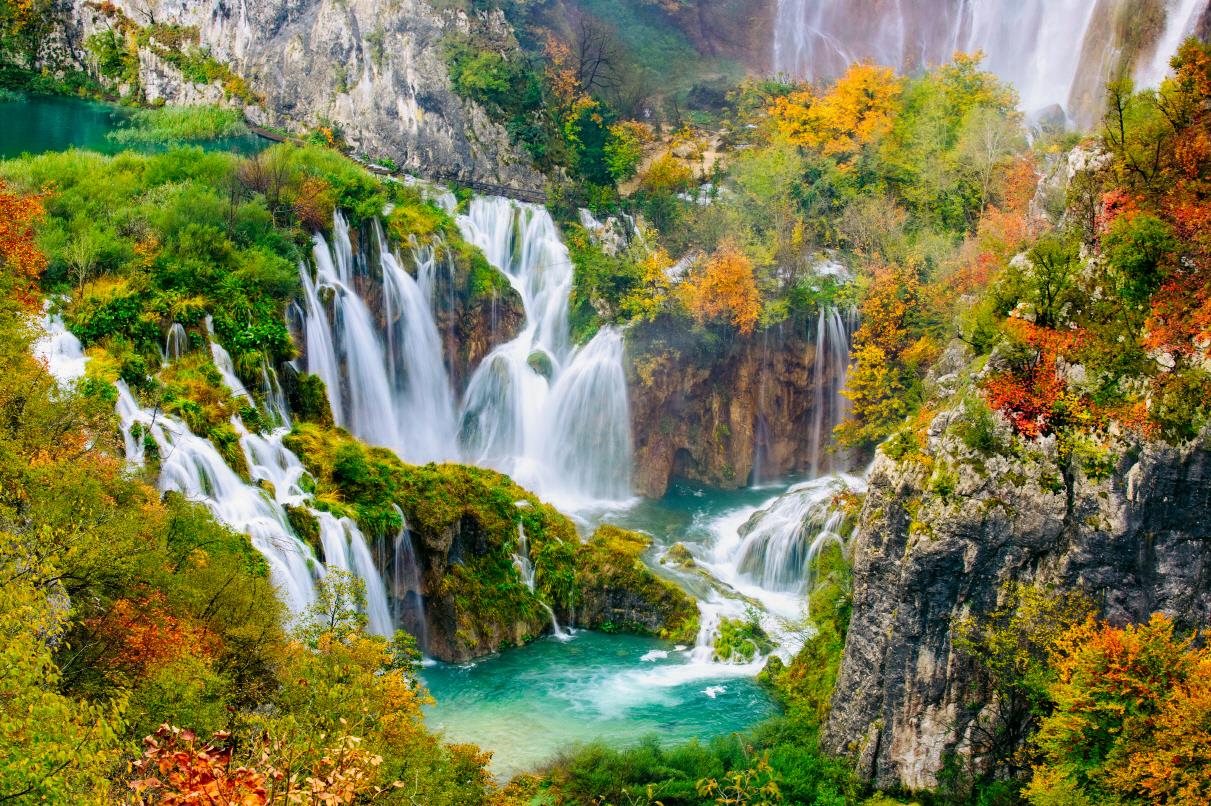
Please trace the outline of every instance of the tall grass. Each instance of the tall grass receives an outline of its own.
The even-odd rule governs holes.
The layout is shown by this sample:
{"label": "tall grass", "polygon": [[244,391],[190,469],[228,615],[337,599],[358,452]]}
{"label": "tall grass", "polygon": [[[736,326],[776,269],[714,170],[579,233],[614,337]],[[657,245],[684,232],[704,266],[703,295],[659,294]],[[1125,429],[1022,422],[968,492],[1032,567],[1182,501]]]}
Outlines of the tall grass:
{"label": "tall grass", "polygon": [[141,110],[133,113],[127,126],[108,135],[113,141],[121,143],[171,143],[176,142],[210,140],[243,135],[248,132],[241,113],[237,110],[213,106],[165,106],[157,109]]}

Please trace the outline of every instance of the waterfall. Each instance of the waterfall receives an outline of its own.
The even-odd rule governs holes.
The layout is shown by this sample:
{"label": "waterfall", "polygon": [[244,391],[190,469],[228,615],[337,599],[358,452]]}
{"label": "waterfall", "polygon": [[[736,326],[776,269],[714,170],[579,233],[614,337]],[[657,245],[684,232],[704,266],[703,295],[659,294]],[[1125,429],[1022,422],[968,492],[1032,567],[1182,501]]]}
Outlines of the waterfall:
{"label": "waterfall", "polygon": [[534,594],[536,588],[535,568],[530,558],[528,539],[524,529],[524,524],[518,523],[518,550],[513,555],[513,563],[523,584]]}
{"label": "waterfall", "polygon": [[1165,28],[1150,58],[1140,63],[1134,75],[1137,86],[1146,87],[1158,87],[1169,70],[1169,63],[1184,39],[1194,33],[1201,15],[1207,8],[1208,0],[1168,0],[1167,7]]}
{"label": "waterfall", "polygon": [[813,403],[810,446],[811,460],[811,477],[816,478],[827,464],[825,454],[829,446],[833,429],[848,414],[848,400],[840,393],[845,385],[850,358],[850,338],[855,312],[847,319],[835,306],[820,309],[817,323],[815,353],[812,369]]}
{"label": "waterfall", "polygon": [[[293,615],[301,614],[314,599],[315,579],[324,572],[311,550],[291,529],[284,505],[305,505],[309,500],[300,483],[306,472],[298,458],[281,443],[288,426],[264,435],[250,433],[238,418],[232,418],[252,479],[272,489],[245,482],[226,462],[210,441],[192,433],[184,423],[160,411],[142,408],[124,382],[118,380],[116,409],[128,464],[143,465],[149,441],[154,443],[159,456],[159,489],[176,492],[207,507],[220,523],[248,535],[254,548],[266,559],[272,581]],[[352,521],[312,510],[320,523],[323,543],[332,556],[332,567],[346,568],[367,582],[367,610],[371,631],[388,636],[394,632],[383,585],[372,560],[364,537]],[[78,339],[65,328],[61,317],[47,315],[41,322],[44,335],[33,344],[33,351],[59,383],[68,385],[83,377],[88,360]],[[235,374],[229,354],[213,340],[210,350],[226,384],[238,395],[249,395]],[[270,408],[281,406],[282,419],[289,422],[274,373],[265,365],[263,376]],[[165,356],[179,356],[170,345],[183,342],[183,327],[175,338],[171,329]],[[333,536],[338,530],[345,538],[338,542]]]}
{"label": "waterfall", "polygon": [[143,435],[151,435],[160,455],[160,490],[179,492],[187,498],[204,504],[220,522],[249,536],[254,547],[266,558],[273,582],[284,598],[292,613],[301,613],[314,600],[314,558],[309,548],[294,535],[282,507],[263,489],[246,483],[228,466],[210,441],[194,434],[181,422],[157,410],[142,409],[123,382],[119,381],[117,409],[129,463],[142,464],[145,454]]}
{"label": "waterfall", "polygon": [[542,608],[548,613],[552,626],[552,635],[559,640],[569,640],[573,637],[573,633],[561,627],[551,606],[537,597],[536,590],[536,570],[531,559],[528,539],[523,524],[519,521],[518,528],[518,550],[513,555],[513,562],[520,578],[523,583],[535,597]]}
{"label": "waterfall", "polygon": [[810,571],[812,562],[823,546],[830,542],[842,542],[840,532],[845,514],[833,506],[833,499],[838,491],[836,479],[829,478],[797,485],[764,509],[756,513],[739,531],[741,540],[737,549],[732,553],[737,571],[764,589],[772,591],[797,592],[810,591]]}
{"label": "waterfall", "polygon": [[[380,226],[376,220],[374,227],[382,262],[386,369],[392,393],[393,412],[398,422],[398,444],[385,443],[408,461],[422,463],[455,458],[455,425],[453,396],[443,360],[441,343],[431,310],[431,297],[401,265],[390,250]],[[419,274],[432,291],[436,262],[435,251],[429,247],[427,254],[418,255]]]}
{"label": "waterfall", "polygon": [[[773,47],[773,71],[801,79],[827,81],[838,77],[850,63],[866,60],[908,71],[946,62],[955,51],[984,52],[985,66],[1017,89],[1023,110],[1034,113],[1055,105],[1085,118],[1092,109],[1096,121],[1105,74],[1121,44],[1113,41],[1113,19],[1119,8],[1116,0],[934,0],[928,3],[890,3],[885,0],[778,0]],[[1152,58],[1136,77],[1153,87],[1163,76],[1169,59],[1184,35],[1190,32],[1209,0],[1168,0],[1165,26]],[[1096,81],[1083,82],[1081,76],[1091,71],[1097,72]]]}
{"label": "waterfall", "polygon": [[474,371],[459,402],[452,390],[432,309],[437,272],[448,269],[433,246],[411,246],[418,277],[414,279],[391,252],[379,224],[371,227],[381,265],[381,296],[370,284],[372,272],[360,269],[344,219],[336,215],[332,248],[320,234],[314,237],[315,278],[302,266],[303,303],[301,309],[305,368],[327,384],[335,421],[365,441],[391,448],[409,462],[460,460],[497,469],[568,509],[629,498],[631,490],[631,437],[621,333],[605,327],[587,344],[574,349],[569,338],[568,301],[572,286],[572,262],[552,218],[544,208],[497,197],[476,197],[457,222],[463,237],[482,250],[490,263],[502,272],[521,297],[526,319],[524,328],[512,341],[495,347]]}
{"label": "waterfall", "polygon": [[575,352],[567,369],[559,375],[551,391],[547,407],[549,425],[544,437],[541,490],[566,501],[583,495],[593,499],[621,500],[629,497],[632,452],[625,372],[622,361],[624,346],[621,334],[611,328],[603,328],[589,343]]}
{"label": "waterfall", "polygon": [[[313,285],[304,266],[301,271],[307,315],[306,336],[307,371],[319,376],[326,383],[336,422],[367,442],[399,451],[402,447],[395,402],[393,398],[382,333],[365,301],[355,287],[354,266],[355,260],[347,223],[338,211],[335,215],[332,250],[319,232],[314,236],[312,252],[317,276]],[[322,299],[331,300],[326,306]]]}
{"label": "waterfall", "polygon": [[33,343],[33,354],[45,364],[50,375],[62,385],[67,386],[84,377],[88,360],[84,353],[82,344],[66,327],[60,316],[45,315],[41,321],[42,336]]}
{"label": "waterfall", "polygon": [[320,540],[324,550],[325,562],[328,569],[339,569],[362,579],[365,585],[366,612],[369,632],[390,638],[394,633],[394,625],[388,604],[385,588],[363,534],[354,521],[346,517],[339,518],[328,512],[311,510],[319,523]]}
{"label": "waterfall", "polygon": [[391,570],[391,578],[394,588],[392,619],[396,626],[414,626],[413,632],[423,653],[427,647],[427,626],[425,610],[423,584],[423,573],[413,540],[402,511],[396,506],[402,525],[394,540]]}
{"label": "waterfall", "polygon": [[189,348],[188,338],[184,328],[179,322],[172,322],[165,340],[164,355],[165,362],[170,362],[179,359]]}
{"label": "waterfall", "polygon": [[475,463],[494,467],[572,510],[596,501],[626,499],[630,494],[631,452],[629,407],[622,361],[624,347],[620,333],[605,327],[586,346],[573,350],[569,344],[568,301],[572,283],[572,261],[546,209],[501,198],[474,198],[467,215],[457,219],[464,238],[482,249],[489,262],[504,273],[521,297],[527,324],[515,339],[493,350],[473,373],[463,400],[460,430],[463,456]]}

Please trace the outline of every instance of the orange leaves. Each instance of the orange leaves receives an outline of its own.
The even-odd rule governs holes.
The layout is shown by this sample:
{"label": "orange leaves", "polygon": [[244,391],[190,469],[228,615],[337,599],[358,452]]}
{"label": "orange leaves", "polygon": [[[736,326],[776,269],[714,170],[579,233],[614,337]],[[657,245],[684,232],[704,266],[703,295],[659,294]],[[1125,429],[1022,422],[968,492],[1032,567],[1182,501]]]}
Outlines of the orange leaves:
{"label": "orange leaves", "polygon": [[206,629],[181,620],[168,612],[163,594],[155,592],[137,602],[126,599],[116,600],[107,616],[89,621],[99,639],[109,645],[112,652],[110,663],[115,667],[135,676],[142,676],[187,654],[202,656],[213,655],[217,648],[217,638]]}
{"label": "orange leaves", "polygon": [[1176,637],[1173,621],[1156,613],[1148,623],[1118,628],[1090,621],[1070,629],[1056,645],[1051,664],[1059,678],[1050,691],[1056,710],[1042,722],[1036,743],[1043,754],[1026,794],[1033,802],[1046,802],[1057,793],[1078,790],[1090,798],[1107,793],[1159,804],[1205,804],[1211,796],[1211,654],[1204,648],[1192,649],[1192,639]]}
{"label": "orange leaves", "polygon": [[687,308],[700,323],[710,319],[724,317],[743,334],[747,335],[753,332],[761,311],[760,298],[752,265],[747,256],[732,242],[728,241],[720,245],[703,266],[680,287]]}
{"label": "orange leaves", "polygon": [[46,264],[46,259],[34,243],[34,227],[45,215],[45,209],[42,203],[43,194],[31,196],[21,196],[7,191],[4,183],[0,180],[0,269],[14,277],[14,292],[19,300],[27,307],[36,307],[38,296],[34,287],[39,275]]}
{"label": "orange leaves", "polygon": [[218,745],[229,737],[226,733],[215,734],[215,742],[197,746],[195,733],[163,723],[154,735],[146,738],[143,758],[133,764],[135,771],[144,776],[130,783],[139,804],[156,804],[162,806],[261,806],[269,802],[264,775],[243,767],[231,769],[231,748]]}
{"label": "orange leaves", "polygon": [[867,64],[854,64],[834,85],[828,94],[818,97],[806,90],[775,99],[769,111],[779,131],[793,143],[819,150],[826,155],[852,156],[864,145],[873,141],[890,130],[901,90],[901,83],[891,69]]}

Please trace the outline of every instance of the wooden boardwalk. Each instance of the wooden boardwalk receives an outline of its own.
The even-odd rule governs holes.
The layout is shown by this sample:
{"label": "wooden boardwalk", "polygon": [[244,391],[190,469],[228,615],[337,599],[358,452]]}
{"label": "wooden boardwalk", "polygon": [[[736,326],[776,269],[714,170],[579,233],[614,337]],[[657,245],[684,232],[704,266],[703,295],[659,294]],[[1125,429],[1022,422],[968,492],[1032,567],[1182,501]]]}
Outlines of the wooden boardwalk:
{"label": "wooden boardwalk", "polygon": [[[432,172],[393,170],[372,162],[355,154],[346,152],[346,156],[373,173],[380,175],[398,177],[411,176],[440,184],[453,183],[480,193],[505,197],[536,204],[545,204],[548,196],[544,191],[503,185],[465,177],[451,172],[431,171]],[[303,140],[247,123],[249,130],[258,136],[274,142],[287,142],[299,145],[305,144]]]}

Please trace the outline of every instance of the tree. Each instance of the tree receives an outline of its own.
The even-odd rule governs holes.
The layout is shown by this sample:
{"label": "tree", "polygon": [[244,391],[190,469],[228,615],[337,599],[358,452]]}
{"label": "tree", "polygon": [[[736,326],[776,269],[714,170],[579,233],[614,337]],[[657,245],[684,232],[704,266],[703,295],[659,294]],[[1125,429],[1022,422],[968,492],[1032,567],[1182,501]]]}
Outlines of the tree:
{"label": "tree", "polygon": [[889,68],[860,63],[851,66],[826,95],[817,97],[809,90],[803,90],[775,99],[769,111],[781,133],[795,143],[844,160],[854,156],[862,146],[875,140],[890,130],[897,107],[901,86],[900,81]]}
{"label": "tree", "polygon": [[1025,793],[1032,804],[1123,802],[1191,806],[1207,802],[1211,789],[1211,651],[1193,646],[1192,639],[1177,637],[1172,620],[1157,613],[1147,623],[1120,628],[1088,621],[1070,628],[1053,647],[1051,665],[1058,679],[1047,689],[1055,709],[1043,719],[1034,743],[1040,755]]}
{"label": "tree", "polygon": [[610,137],[604,148],[606,162],[609,172],[616,182],[623,182],[635,176],[642,158],[644,147],[654,139],[654,132],[647,124],[631,120],[612,123],[608,129]]}
{"label": "tree", "polygon": [[753,332],[761,311],[760,298],[751,262],[733,241],[725,241],[710,257],[700,269],[684,282],[681,288],[687,308],[700,323],[717,318],[724,318],[745,336]]}
{"label": "tree", "polygon": [[32,556],[15,536],[0,531],[0,585],[5,593],[0,598],[0,801],[99,804],[111,802],[106,794],[111,766],[117,759],[125,698],[120,695],[109,704],[86,704],[60,693],[61,675],[51,648],[63,639],[64,623],[63,600],[53,601],[47,590],[55,573],[51,567]]}
{"label": "tree", "polygon": [[25,305],[32,307],[36,300],[35,284],[46,263],[46,258],[38,249],[34,241],[34,226],[44,218],[43,195],[24,196],[8,191],[4,182],[0,180],[0,267],[12,275],[14,279],[12,290]]}

